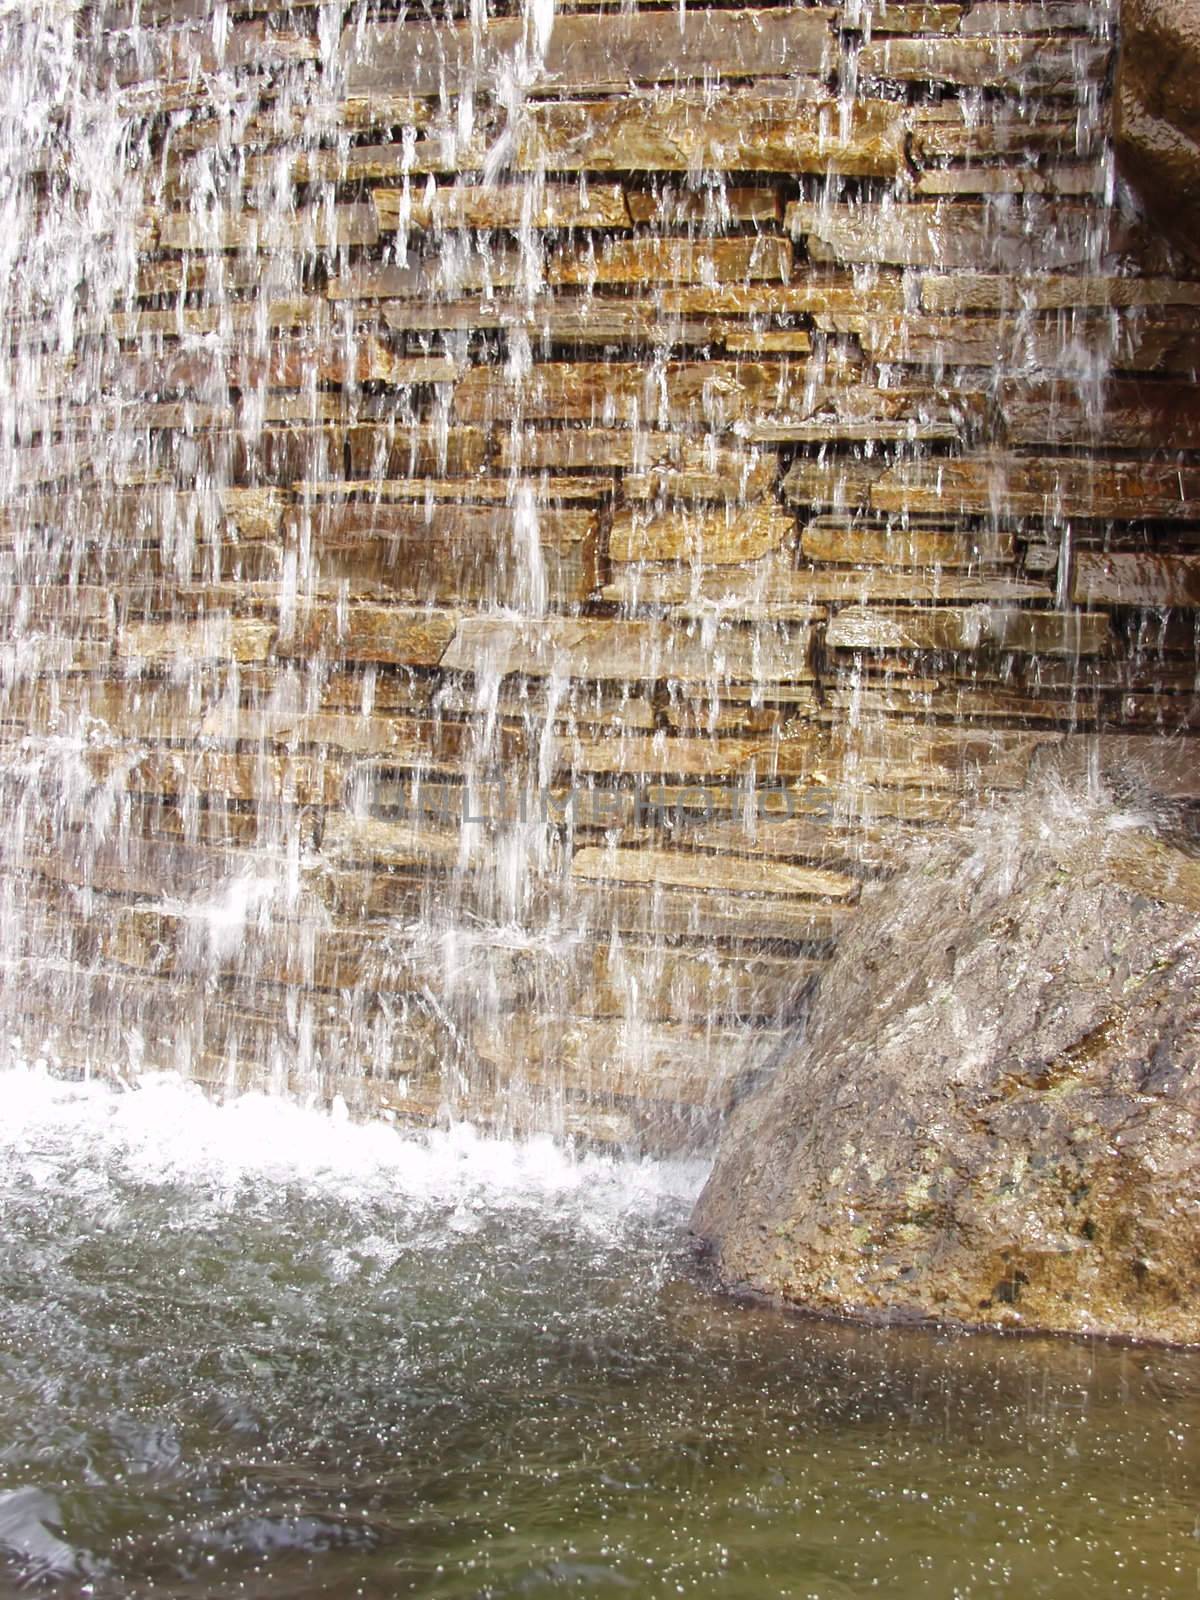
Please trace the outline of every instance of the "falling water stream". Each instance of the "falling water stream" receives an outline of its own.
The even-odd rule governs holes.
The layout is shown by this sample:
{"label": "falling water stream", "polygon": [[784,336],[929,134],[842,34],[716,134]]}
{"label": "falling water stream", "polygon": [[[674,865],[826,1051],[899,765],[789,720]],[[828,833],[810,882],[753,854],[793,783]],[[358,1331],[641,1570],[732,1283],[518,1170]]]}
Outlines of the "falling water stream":
{"label": "falling water stream", "polygon": [[723,1112],[792,1025],[864,886],[1063,748],[1095,766],[1098,739],[1174,740],[1197,726],[1196,499],[1196,278],[1144,230],[1117,189],[1107,137],[1108,6],[653,7],[368,5],[0,0],[0,592],[0,1596],[501,1596],[1188,1596],[1200,1582],[1200,1366],[1192,1353],[811,1324],[717,1298],[696,1275],[685,1228]]}

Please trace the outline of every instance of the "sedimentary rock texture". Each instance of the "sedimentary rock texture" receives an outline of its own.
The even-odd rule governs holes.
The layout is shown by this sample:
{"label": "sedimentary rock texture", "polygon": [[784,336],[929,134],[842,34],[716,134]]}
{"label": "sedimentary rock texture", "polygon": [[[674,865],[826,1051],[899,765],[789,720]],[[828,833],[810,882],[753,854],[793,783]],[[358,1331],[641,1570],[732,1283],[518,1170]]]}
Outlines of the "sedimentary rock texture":
{"label": "sedimentary rock texture", "polygon": [[1185,1341],[1200,1340],[1200,854],[1175,847],[1124,814],[1092,814],[1077,797],[1057,795],[988,823],[960,850],[936,855],[874,897],[828,971],[810,1031],[783,1051],[775,1080],[736,1111],[692,1225],[713,1248],[720,1276],[815,1311],[883,1319],[923,1319]]}
{"label": "sedimentary rock texture", "polygon": [[535,1116],[619,1139],[730,1104],[744,1038],[776,1033],[854,915],[859,891],[991,792],[1019,788],[1043,747],[1195,729],[1200,417],[1195,388],[1200,282],[1163,244],[1109,206],[1109,18],[1090,4],[560,8],[554,17],[414,18],[398,9],[144,3],[97,16],[91,116],[21,117],[31,144],[21,214],[51,267],[2,287],[14,396],[0,471],[7,835],[1,842],[6,992],[25,1049],[63,1060],[177,1063],[220,1084],[262,1075],[424,1119],[451,1105],[503,1123],[528,1089]]}
{"label": "sedimentary rock texture", "polygon": [[1200,5],[1194,0],[1120,0],[1121,47],[1116,90],[1117,153],[1120,169],[1141,197],[1156,225],[1194,256],[1200,256]]}

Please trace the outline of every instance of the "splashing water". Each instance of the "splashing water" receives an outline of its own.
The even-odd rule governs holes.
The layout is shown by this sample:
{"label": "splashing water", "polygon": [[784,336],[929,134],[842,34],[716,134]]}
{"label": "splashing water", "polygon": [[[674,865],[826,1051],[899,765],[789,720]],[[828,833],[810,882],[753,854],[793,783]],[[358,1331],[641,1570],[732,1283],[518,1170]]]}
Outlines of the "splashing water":
{"label": "splashing water", "polygon": [[681,1230],[701,1169],[591,1157],[574,1163],[550,1143],[514,1146],[457,1132],[423,1139],[254,1096],[219,1108],[186,1083],[150,1078],[139,1091],[63,1084],[30,1069],[1,1077],[0,1204],[6,1235],[0,1290],[0,1592],[107,1596],[526,1595],[860,1595],[888,1586],[948,1599],[994,1585],[1059,1597],[1079,1581],[1112,1600],[1191,1593],[1200,1391],[1195,1357],[1180,1353],[928,1336],[804,1324],[713,1300],[686,1275]]}
{"label": "splashing water", "polygon": [[1196,720],[1194,277],[1118,206],[1106,129],[1111,8],[646,8],[309,6],[17,3],[0,10],[0,581],[7,628],[0,649],[0,1017],[0,1591],[113,1596],[793,1595],[1193,1594],[1200,1382],[1190,1355],[855,1332],[713,1302],[692,1278],[683,1227],[703,1166],[597,1152],[702,1148],[823,965],[862,888],[988,796],[1018,788],[1045,745],[1190,732]]}

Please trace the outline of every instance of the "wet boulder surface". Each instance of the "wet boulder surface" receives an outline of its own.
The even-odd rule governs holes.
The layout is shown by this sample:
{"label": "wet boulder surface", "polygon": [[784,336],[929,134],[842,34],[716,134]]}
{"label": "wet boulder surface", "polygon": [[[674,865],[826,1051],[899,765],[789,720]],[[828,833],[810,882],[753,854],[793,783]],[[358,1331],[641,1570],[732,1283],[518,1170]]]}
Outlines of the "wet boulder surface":
{"label": "wet boulder surface", "polygon": [[1200,256],[1200,0],[1123,0],[1120,9],[1121,46],[1115,98],[1116,148],[1120,172],[1136,188],[1151,217],[1172,241],[1184,247],[1193,257]]}
{"label": "wet boulder surface", "polygon": [[825,976],[806,1031],[782,1052],[773,1078],[735,1111],[692,1222],[721,1280],[820,1313],[890,1321],[922,1321],[1184,1342],[1200,1341],[1200,862],[1191,841],[1144,816],[1057,792],[1023,800],[1006,815],[993,815],[878,890]]}

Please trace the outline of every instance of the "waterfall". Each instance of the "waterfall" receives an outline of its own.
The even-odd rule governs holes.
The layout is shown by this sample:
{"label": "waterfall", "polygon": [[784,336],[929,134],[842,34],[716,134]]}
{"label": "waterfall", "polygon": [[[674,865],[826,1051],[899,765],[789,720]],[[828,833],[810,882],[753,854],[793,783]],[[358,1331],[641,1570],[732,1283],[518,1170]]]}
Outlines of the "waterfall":
{"label": "waterfall", "polygon": [[458,1120],[653,1150],[701,1145],[800,1008],[869,881],[1049,760],[1093,766],[1115,750],[1172,755],[1177,793],[1197,797],[1186,738],[1197,726],[1199,277],[1145,225],[1116,181],[1108,129],[1114,24],[1108,6],[872,3],[771,7],[307,5],[17,2],[0,15],[3,382],[0,392],[0,534],[4,605],[0,979],[7,1058],[124,1082],[172,1069],[223,1094],[258,1086],[412,1124]]}
{"label": "waterfall", "polygon": [[[970,1596],[1194,1598],[1200,1379],[1194,1336],[1200,512],[1200,272],[1142,213],[1178,168],[1157,121],[1154,28],[1130,73],[1112,0],[665,0],[0,0],[0,1020],[0,1592],[120,1600],[396,1600]],[[1133,1343],[987,1336],[982,1327],[1118,1335]],[[1161,6],[1167,40],[1187,34],[1189,8]],[[1182,48],[1163,83],[1196,77]]]}

